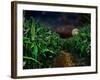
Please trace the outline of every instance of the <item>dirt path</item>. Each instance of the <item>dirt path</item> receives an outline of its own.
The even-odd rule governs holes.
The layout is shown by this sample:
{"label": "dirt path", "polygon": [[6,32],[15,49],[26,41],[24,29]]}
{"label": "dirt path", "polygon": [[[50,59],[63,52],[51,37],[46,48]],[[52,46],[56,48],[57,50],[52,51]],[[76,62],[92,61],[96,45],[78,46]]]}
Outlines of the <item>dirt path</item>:
{"label": "dirt path", "polygon": [[59,53],[61,54],[59,55],[55,58],[54,62],[53,66],[54,64],[54,67],[73,67],[78,65],[78,63],[76,57],[70,53],[63,50]]}

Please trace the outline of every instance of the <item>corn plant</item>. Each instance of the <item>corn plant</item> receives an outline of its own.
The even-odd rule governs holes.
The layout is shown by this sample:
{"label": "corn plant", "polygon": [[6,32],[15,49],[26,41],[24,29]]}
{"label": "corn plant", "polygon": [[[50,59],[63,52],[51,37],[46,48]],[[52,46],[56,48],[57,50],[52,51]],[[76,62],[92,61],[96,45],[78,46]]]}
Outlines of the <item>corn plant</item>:
{"label": "corn plant", "polygon": [[80,65],[90,65],[90,57],[91,53],[90,55],[91,51],[90,48],[91,50],[91,44],[90,46],[91,42],[90,29],[90,25],[87,25],[83,26],[81,29],[80,27],[79,34],[68,39],[67,38],[64,44],[64,49],[66,49],[70,52],[74,54],[79,55],[77,56],[81,59],[79,59],[80,61]]}
{"label": "corn plant", "polygon": [[38,23],[32,18],[30,20],[26,20],[24,21],[23,30],[23,37],[24,35],[23,40],[23,62],[24,66],[23,64],[24,67],[22,68],[26,69],[41,68],[45,68],[52,67],[52,63],[54,58],[56,57],[54,56],[57,56],[62,48],[63,44],[63,39],[60,38],[58,34],[52,31],[48,28],[42,24]]}

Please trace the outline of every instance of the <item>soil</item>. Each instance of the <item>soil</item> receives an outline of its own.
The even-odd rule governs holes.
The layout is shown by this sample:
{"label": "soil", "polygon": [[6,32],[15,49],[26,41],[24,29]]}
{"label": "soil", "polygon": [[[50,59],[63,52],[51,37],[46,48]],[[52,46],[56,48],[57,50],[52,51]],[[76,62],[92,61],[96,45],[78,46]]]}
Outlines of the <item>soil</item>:
{"label": "soil", "polygon": [[76,57],[70,53],[65,51],[61,51],[60,54],[61,55],[59,55],[55,58],[53,66],[56,67],[73,67],[78,65],[78,63]]}

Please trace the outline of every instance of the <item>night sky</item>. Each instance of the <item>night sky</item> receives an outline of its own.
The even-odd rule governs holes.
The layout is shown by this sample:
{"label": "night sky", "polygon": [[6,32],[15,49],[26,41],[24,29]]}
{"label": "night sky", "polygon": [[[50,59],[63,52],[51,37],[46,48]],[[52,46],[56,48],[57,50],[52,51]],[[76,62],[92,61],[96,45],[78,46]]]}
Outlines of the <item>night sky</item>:
{"label": "night sky", "polygon": [[[80,17],[80,15],[85,15],[89,16],[89,14],[75,13],[71,13],[65,12],[67,13],[61,12],[54,12],[40,11],[33,11],[25,10],[23,11],[25,19],[30,19],[30,17],[32,17],[38,22],[40,22],[46,25],[46,26],[53,27],[58,27],[66,25],[72,25],[77,26],[81,25],[82,21]],[[85,21],[84,19],[83,21]]]}

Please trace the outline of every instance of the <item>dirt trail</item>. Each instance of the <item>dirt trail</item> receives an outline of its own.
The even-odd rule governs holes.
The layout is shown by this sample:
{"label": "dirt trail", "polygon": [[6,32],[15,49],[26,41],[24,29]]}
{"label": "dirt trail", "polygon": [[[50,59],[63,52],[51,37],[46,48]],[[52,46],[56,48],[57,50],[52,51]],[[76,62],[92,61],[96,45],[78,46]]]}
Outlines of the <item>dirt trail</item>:
{"label": "dirt trail", "polygon": [[54,64],[54,67],[70,67],[77,66],[78,65],[76,57],[70,53],[65,51],[61,51],[60,54],[61,55],[59,55],[55,58],[54,62],[53,66]]}

